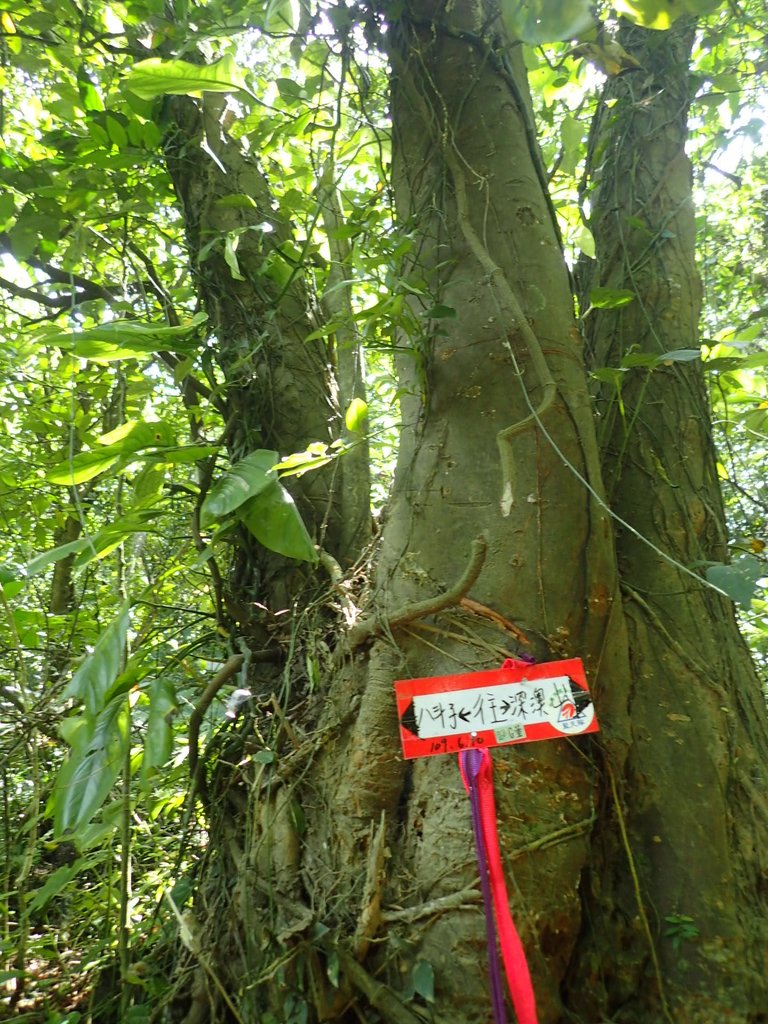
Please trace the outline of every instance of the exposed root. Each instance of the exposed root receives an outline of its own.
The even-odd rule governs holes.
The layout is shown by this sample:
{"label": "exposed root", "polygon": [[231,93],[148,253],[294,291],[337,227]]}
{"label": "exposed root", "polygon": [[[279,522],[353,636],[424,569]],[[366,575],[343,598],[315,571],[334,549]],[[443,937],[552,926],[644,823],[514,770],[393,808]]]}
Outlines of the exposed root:
{"label": "exposed root", "polygon": [[385,619],[374,617],[363,620],[350,629],[346,638],[346,649],[353,650],[375,636],[392,631],[418,619],[432,615],[446,608],[459,604],[477,580],[483,567],[487,552],[487,539],[482,535],[473,540],[470,559],[464,573],[454,586],[437,596],[407,604]]}
{"label": "exposed root", "polygon": [[382,810],[380,821],[372,840],[369,849],[366,878],[361,911],[353,941],[353,954],[360,963],[364,960],[381,922],[381,904],[382,890],[385,879],[384,864],[386,857],[386,846],[385,811]]}

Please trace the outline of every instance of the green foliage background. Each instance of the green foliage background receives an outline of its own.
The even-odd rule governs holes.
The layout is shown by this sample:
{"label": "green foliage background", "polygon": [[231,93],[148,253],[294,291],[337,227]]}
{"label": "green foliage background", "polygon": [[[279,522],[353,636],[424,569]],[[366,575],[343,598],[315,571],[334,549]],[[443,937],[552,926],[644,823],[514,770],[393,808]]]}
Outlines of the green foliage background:
{"label": "green foliage background", "polygon": [[[0,514],[2,518],[0,740],[3,800],[0,830],[0,983],[23,1019],[56,1022],[80,1020],[102,998],[94,979],[107,976],[129,943],[134,967],[123,997],[124,1020],[150,1020],[149,1007],[172,997],[163,971],[172,960],[180,913],[191,891],[190,864],[207,839],[189,797],[189,725],[207,683],[233,655],[217,588],[241,523],[267,548],[311,564],[318,552],[281,478],[341,459],[366,435],[374,464],[373,513],[384,506],[397,445],[398,394],[394,359],[421,360],[427,327],[456,314],[402,263],[415,244],[408,224],[395,224],[391,201],[386,67],[378,45],[387,25],[378,10],[300,2],[178,1],[172,11],[153,0],[80,6],[0,0],[0,292],[2,327],[0,350]],[[696,171],[700,265],[705,301],[701,351],[669,353],[667,358],[703,358],[709,375],[721,474],[730,514],[732,562],[696,567],[740,605],[749,641],[763,665],[768,657],[768,606],[764,587],[768,489],[763,471],[768,433],[768,302],[767,14],[761,6],[617,1],[596,33],[587,2],[566,5],[506,4],[508,25],[523,41],[551,194],[571,263],[593,256],[589,196],[581,181],[588,136],[603,71],[616,56],[605,41],[618,12],[661,30],[679,13],[701,15],[691,82],[695,95],[690,152]],[[280,292],[300,273],[312,291],[318,339],[343,335],[366,348],[369,400],[350,403],[342,432],[331,445],[310,437],[302,452],[259,450],[230,466],[224,448],[223,379],[186,257],[184,224],[163,160],[166,96],[221,92],[228,132],[259,156],[278,212],[294,226],[291,239],[265,255],[261,275]],[[235,672],[199,722],[199,743],[215,759],[240,676]],[[661,360],[631,361],[598,372],[615,387],[620,411],[622,378],[629,370],[652,374]],[[209,240],[239,281],[238,232]],[[337,253],[344,252],[346,307],[334,302],[329,273]],[[592,294],[594,309],[634,301],[631,293]],[[330,228],[320,198],[331,189],[343,221]],[[426,999],[433,983],[428,963],[413,984]],[[253,198],[236,193],[225,202],[248,208]]]}

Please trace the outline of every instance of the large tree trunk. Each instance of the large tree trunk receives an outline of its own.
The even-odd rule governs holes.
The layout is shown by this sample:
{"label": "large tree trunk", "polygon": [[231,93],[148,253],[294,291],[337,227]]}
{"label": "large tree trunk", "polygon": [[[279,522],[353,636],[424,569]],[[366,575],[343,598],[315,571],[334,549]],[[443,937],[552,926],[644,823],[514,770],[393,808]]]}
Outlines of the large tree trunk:
{"label": "large tree trunk", "polygon": [[[764,805],[745,815],[766,750],[760,691],[723,599],[618,528],[625,601],[619,599],[614,530],[601,483],[600,457],[570,288],[535,149],[522,64],[484,34],[494,11],[460,4],[450,12],[428,0],[411,4],[389,27],[394,135],[394,181],[399,217],[417,242],[404,272],[430,297],[422,310],[424,332],[401,367],[404,424],[395,485],[362,620],[330,631],[319,590],[297,597],[280,699],[223,754],[210,808],[211,843],[199,906],[207,915],[201,959],[237,1006],[243,1020],[364,1019],[414,1023],[406,992],[413,964],[427,960],[435,970],[435,1019],[470,1023],[489,1019],[482,916],[477,900],[469,810],[454,758],[433,758],[407,766],[400,757],[392,680],[491,667],[522,650],[542,660],[580,655],[586,663],[603,731],[599,736],[496,750],[499,820],[514,909],[528,953],[543,1024],[574,1019],[656,1024],[669,1004],[687,1020],[756,1022],[765,940],[748,904],[758,907],[765,831]],[[169,152],[203,292],[216,325],[232,411],[230,440],[236,453],[263,445],[287,451],[323,435],[330,407],[324,353],[302,342],[309,330],[299,279],[276,302],[255,232],[241,234],[240,265],[246,281],[234,281],[220,249],[205,250],[212,238],[250,225],[219,199],[227,190],[254,196],[259,218],[274,217],[262,173],[210,125],[206,137],[228,174],[199,158],[204,125],[190,101],[180,101],[175,114],[180,133]],[[660,368],[626,399],[632,430],[602,453],[615,512],[685,565],[723,551],[723,523],[699,376]],[[664,156],[649,145],[648,207],[659,201],[678,240],[664,249],[676,270],[647,263],[644,290],[676,282],[691,341],[660,339],[634,324],[632,340],[663,350],[695,342],[695,305],[688,217],[677,200],[689,198],[687,172],[680,159],[659,176]],[[628,339],[604,314],[593,317],[592,349],[610,363]],[[247,599],[268,605],[286,587],[280,569],[248,580]],[[306,505],[322,523],[330,492],[319,476],[306,491]],[[695,944],[664,938],[665,916],[701,930]],[[629,170],[617,159],[614,184],[592,202],[612,211]],[[466,592],[512,625],[505,630],[459,603]],[[457,584],[441,612],[427,617],[419,603]],[[298,688],[295,664],[315,664],[316,692]],[[601,256],[594,284],[627,284]],[[340,554],[340,519],[332,506],[326,544]],[[686,104],[675,105],[678,156]],[[426,310],[440,304],[456,316],[428,320]]]}
{"label": "large tree trunk", "polygon": [[[388,941],[372,959],[378,978],[399,991],[416,961],[427,960],[435,970],[439,1016],[464,1021],[488,1019],[488,993],[482,948],[483,920],[478,906],[461,908],[457,893],[475,880],[469,808],[454,758],[436,758],[407,767],[400,758],[392,689],[393,679],[487,668],[520,649],[517,639],[456,606],[426,622],[415,617],[395,630],[386,626],[413,602],[438,594],[465,574],[474,537],[487,556],[471,597],[512,621],[528,639],[526,650],[540,659],[582,655],[603,708],[605,736],[620,763],[623,749],[622,684],[629,677],[609,518],[584,481],[600,494],[598,455],[567,274],[532,149],[522,68],[509,65],[480,38],[481,22],[442,24],[438,8],[426,5],[403,16],[392,30],[394,178],[399,217],[418,238],[415,260],[403,270],[430,289],[429,302],[454,308],[456,317],[429,322],[401,371],[408,393],[395,486],[381,542],[371,609],[381,633],[333,685],[325,720],[338,720],[359,701],[355,724],[318,758],[306,807],[308,826],[305,859],[314,904],[338,941],[363,957],[373,936]],[[596,810],[600,756],[590,740],[530,745],[496,752],[502,830],[518,919],[528,948],[544,1024],[562,1019],[560,987],[582,924],[578,884],[589,857],[589,836]],[[372,901],[364,867],[376,878],[377,825],[384,811],[390,854],[382,898],[395,912],[386,935],[378,936],[364,914]]]}
{"label": "large tree trunk", "polygon": [[[635,300],[619,310],[593,310],[584,319],[593,368],[619,367],[630,353],[636,362],[601,389],[598,402],[603,468],[613,510],[634,529],[617,528],[617,547],[630,641],[632,676],[627,689],[633,743],[620,787],[640,890],[635,895],[614,837],[599,837],[584,899],[588,910],[571,981],[573,1007],[588,1015],[608,1010],[625,1021],[651,1020],[659,971],[673,1019],[695,1022],[764,1020],[768,1006],[767,803],[761,780],[768,757],[765,698],[735,621],[731,603],[698,580],[701,563],[726,559],[726,530],[701,362],[662,360],[650,369],[636,365],[639,357],[698,347],[699,283],[694,264],[695,233],[690,166],[685,151],[690,84],[688,66],[694,26],[679,23],[669,33],[624,26],[620,40],[642,70],[608,81],[592,134],[588,170],[597,259],[581,276],[583,309],[594,286],[632,290]],[[657,964],[633,908],[634,896],[642,896],[655,945]],[[605,951],[621,950],[611,964]],[[658,546],[653,551],[636,533]]]}

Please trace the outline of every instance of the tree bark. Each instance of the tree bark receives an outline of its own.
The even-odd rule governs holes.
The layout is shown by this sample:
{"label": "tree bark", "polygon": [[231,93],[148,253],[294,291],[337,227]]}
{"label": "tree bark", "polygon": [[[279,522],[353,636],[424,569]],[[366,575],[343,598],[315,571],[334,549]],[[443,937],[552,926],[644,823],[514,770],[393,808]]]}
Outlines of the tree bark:
{"label": "tree bark", "polygon": [[[419,241],[403,275],[430,288],[428,306],[440,304],[455,310],[455,317],[430,321],[417,304],[425,329],[402,368],[401,382],[408,390],[394,490],[381,541],[371,613],[385,623],[402,606],[438,593],[465,573],[472,537],[484,537],[488,555],[471,597],[516,623],[528,639],[527,651],[542,660],[582,655],[602,708],[605,741],[620,765],[624,750],[623,689],[629,673],[608,516],[601,502],[598,455],[568,277],[531,143],[524,72],[483,36],[485,9],[476,21],[444,17],[436,5],[415,3],[391,29],[394,182],[399,218]],[[469,811],[454,758],[435,758],[407,766],[401,761],[392,698],[393,679],[489,668],[519,649],[508,635],[457,607],[375,638],[362,666],[330,691],[336,717],[355,699],[360,705],[354,725],[320,762],[313,781],[323,780],[322,821],[311,819],[307,848],[322,877],[338,878],[336,898],[325,904],[342,937],[365,905],[361,865],[384,810],[391,849],[384,900],[418,915],[420,905],[437,901],[444,910],[407,927],[389,926],[384,951],[372,959],[396,990],[418,959],[433,964],[439,1013],[465,1022],[488,1019],[482,913],[455,903],[456,894],[475,878]],[[582,923],[578,882],[589,860],[589,834],[598,796],[601,755],[593,742],[531,744],[494,752],[499,780],[499,815],[517,918],[528,948],[543,1024],[563,1018],[560,988]]]}
{"label": "tree bark", "polygon": [[[593,310],[584,317],[592,368],[621,367],[640,355],[661,357],[656,365],[619,370],[616,383],[602,384],[598,398],[603,468],[613,510],[634,529],[617,528],[617,548],[630,640],[632,678],[628,691],[632,744],[621,786],[631,850],[656,949],[656,966],[632,907],[633,895],[614,836],[597,838],[585,898],[587,911],[570,984],[572,1005],[580,1014],[613,1013],[615,1020],[651,1021],[658,992],[649,977],[660,972],[671,1018],[695,1022],[759,1020],[768,1005],[766,901],[768,804],[760,782],[768,756],[765,698],[737,626],[732,604],[697,579],[705,562],[726,560],[726,529],[701,362],[663,359],[672,350],[698,348],[699,283],[694,260],[695,229],[690,167],[685,151],[691,85],[687,68],[695,26],[679,22],[669,32],[652,32],[624,24],[619,40],[642,70],[607,81],[592,134],[587,172],[597,259],[581,267],[582,308],[588,308],[590,289],[599,286],[633,291],[634,301],[618,310]],[[612,964],[606,959],[609,948],[621,951]]]}
{"label": "tree bark", "polygon": [[[422,960],[435,970],[435,1021],[486,1022],[489,1005],[469,808],[453,758],[402,762],[392,688],[394,679],[486,669],[523,650],[541,660],[580,655],[585,661],[602,728],[601,736],[495,750],[499,821],[513,907],[528,952],[542,1024],[581,1020],[655,1024],[661,1019],[758,1021],[763,958],[765,811],[757,781],[766,752],[763,698],[723,598],[639,541],[638,532],[683,566],[724,552],[724,528],[699,369],[662,366],[624,386],[625,434],[613,430],[610,392],[599,396],[600,451],[570,284],[544,185],[519,50],[494,35],[496,8],[415,1],[387,26],[392,69],[393,179],[400,222],[416,241],[401,274],[429,297],[412,308],[425,327],[400,365],[404,420],[395,482],[362,619],[346,631],[298,599],[289,650],[318,665],[319,691],[282,689],[261,718],[244,726],[211,786],[210,860],[199,890],[210,936],[199,961],[228,990],[244,1020],[416,1020],[407,981]],[[178,132],[168,159],[184,209],[199,282],[215,325],[231,404],[231,445],[236,454],[261,445],[288,451],[326,436],[331,399],[326,352],[303,341],[311,329],[300,273],[276,295],[264,261],[285,239],[261,171],[185,100],[174,106]],[[638,102],[631,79],[610,83],[627,105],[627,121],[602,115],[593,142],[603,161],[603,180],[592,198],[600,254],[592,284],[631,287],[640,298],[619,314],[592,313],[587,319],[593,366],[615,365],[630,342],[657,353],[695,343],[696,285],[691,257],[690,188],[681,147],[685,129],[684,52],[678,52],[680,82],[647,85]],[[651,214],[639,251],[609,248],[610,231]],[[305,498],[317,524],[327,515],[329,485],[313,476]],[[224,259],[223,238],[238,231],[241,282]],[[250,591],[269,605],[285,567]],[[256,214],[216,201],[233,193],[255,197]],[[513,634],[471,610],[483,606],[514,625]],[[656,118],[651,133],[621,134],[642,117]],[[264,217],[274,223],[274,236],[252,230]],[[326,536],[340,537],[334,503]],[[199,148],[204,138],[225,172]],[[601,455],[613,512],[603,494]],[[644,191],[616,199],[630,183]],[[456,315],[429,318],[436,305]]]}

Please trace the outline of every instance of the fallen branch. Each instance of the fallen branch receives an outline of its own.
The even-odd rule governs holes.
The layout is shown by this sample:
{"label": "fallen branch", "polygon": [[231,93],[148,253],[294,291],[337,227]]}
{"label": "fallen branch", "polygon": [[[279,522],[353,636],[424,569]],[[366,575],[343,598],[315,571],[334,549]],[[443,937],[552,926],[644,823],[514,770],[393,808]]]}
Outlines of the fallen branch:
{"label": "fallen branch", "polygon": [[392,990],[369,974],[350,954],[337,947],[337,952],[342,969],[351,985],[363,994],[370,1005],[379,1011],[388,1024],[423,1024],[423,1020],[406,1007]]}
{"label": "fallen branch", "polygon": [[474,886],[468,886],[460,891],[430,900],[413,907],[382,911],[381,918],[383,923],[401,922],[410,923],[428,917],[433,917],[452,910],[468,909],[479,902],[481,892]]}
{"label": "fallen branch", "polygon": [[384,865],[387,852],[386,843],[385,812],[382,808],[380,820],[375,832],[372,831],[368,857],[367,871],[361,911],[353,941],[353,952],[357,962],[363,962],[381,923],[381,899],[385,876]]}

